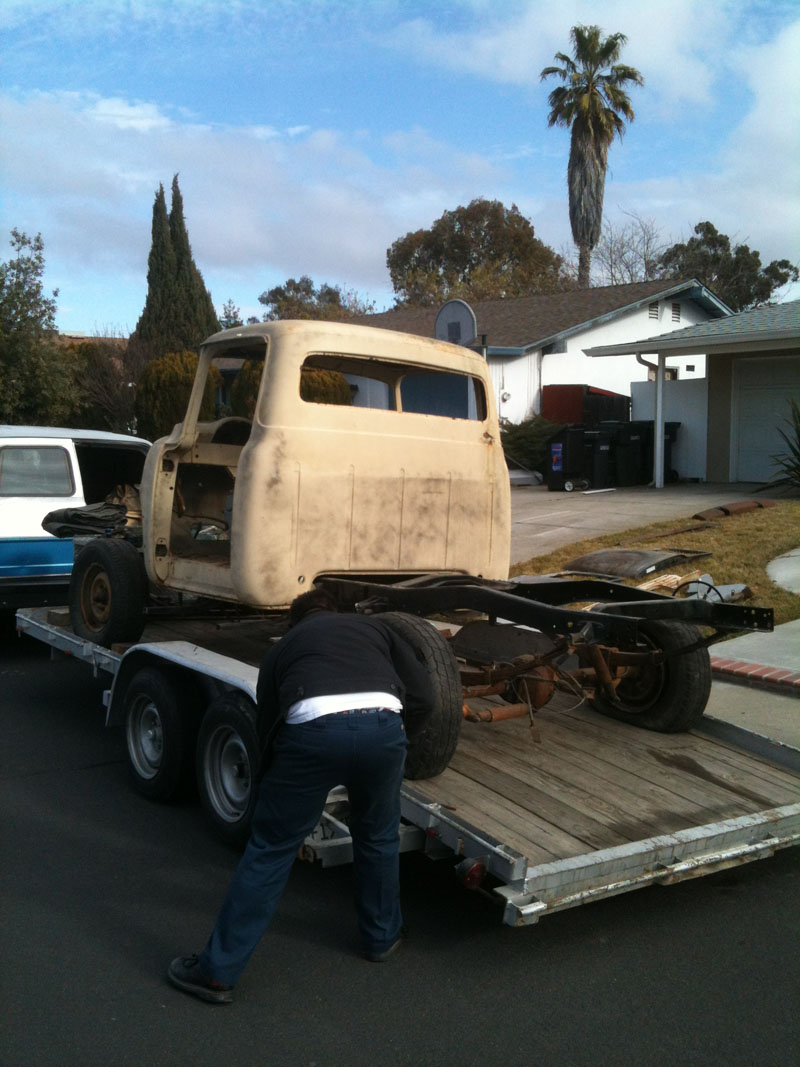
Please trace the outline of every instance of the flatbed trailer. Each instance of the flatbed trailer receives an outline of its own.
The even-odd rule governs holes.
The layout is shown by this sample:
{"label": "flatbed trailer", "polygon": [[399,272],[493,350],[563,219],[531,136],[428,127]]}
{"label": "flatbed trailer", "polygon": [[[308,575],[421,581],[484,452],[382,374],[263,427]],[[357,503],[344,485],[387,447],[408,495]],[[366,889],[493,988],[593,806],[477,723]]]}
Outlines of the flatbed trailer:
{"label": "flatbed trailer", "polygon": [[[707,716],[690,732],[663,734],[607,719],[573,694],[559,693],[535,714],[536,729],[520,718],[499,722],[464,722],[456,752],[445,770],[433,778],[403,783],[401,848],[457,857],[457,872],[468,886],[480,887],[503,905],[503,921],[515,927],[534,923],[544,915],[651,884],[669,884],[761,858],[800,842],[800,751]],[[142,664],[157,664],[196,680],[209,695],[234,691],[254,701],[258,664],[275,629],[270,619],[185,619],[150,622],[140,642],[126,649],[108,649],[74,635],[66,611],[39,609],[18,612],[17,629],[61,652],[90,665],[95,674],[112,677],[105,695],[109,725],[122,722],[116,693]],[[335,790],[319,826],[304,844],[303,857],[330,865],[349,862],[352,855],[345,814],[346,798]]]}

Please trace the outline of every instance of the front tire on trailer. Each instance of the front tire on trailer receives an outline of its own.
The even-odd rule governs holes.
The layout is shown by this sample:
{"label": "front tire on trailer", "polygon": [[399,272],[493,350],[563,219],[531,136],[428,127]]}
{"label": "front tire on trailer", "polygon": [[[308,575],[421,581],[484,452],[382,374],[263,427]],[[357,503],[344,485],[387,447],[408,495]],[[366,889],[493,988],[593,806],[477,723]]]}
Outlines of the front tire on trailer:
{"label": "front tire on trailer", "polygon": [[78,636],[106,647],[118,642],[131,643],[139,639],[144,628],[144,605],[147,587],[147,581],[142,559],[136,548],[127,541],[111,538],[98,538],[89,542],[77,555],[70,578],[69,595],[70,618],[73,629]]}
{"label": "front tire on trailer", "polygon": [[697,725],[704,713],[711,687],[710,657],[706,647],[695,648],[687,652],[680,652],[700,641],[700,631],[692,624],[648,620],[640,622],[639,631],[643,642],[649,649],[661,649],[666,655],[661,664],[629,669],[616,688],[617,702],[612,701],[598,690],[591,702],[595,709],[612,718],[648,729],[667,733],[686,731]]}
{"label": "front tire on trailer", "polygon": [[217,836],[230,845],[241,848],[247,841],[258,792],[257,773],[260,760],[260,750],[255,721],[255,707],[243,694],[231,693],[217,699],[209,707],[202,721],[197,739],[196,776],[202,806],[211,827]]}
{"label": "front tire on trailer", "polygon": [[134,786],[138,792],[152,800],[167,801],[183,791],[190,781],[193,768],[191,758],[191,737],[180,710],[176,685],[167,674],[152,667],[144,667],[136,673],[127,688],[124,700],[124,726],[128,765]]}
{"label": "front tire on trailer", "polygon": [[458,667],[452,651],[437,629],[424,619],[403,613],[389,612],[375,617],[389,627],[412,647],[417,657],[429,671],[434,693],[434,706],[428,723],[420,735],[409,745],[406,762],[405,778],[410,780],[430,778],[442,773],[448,765],[457,747],[463,715],[462,689]]}

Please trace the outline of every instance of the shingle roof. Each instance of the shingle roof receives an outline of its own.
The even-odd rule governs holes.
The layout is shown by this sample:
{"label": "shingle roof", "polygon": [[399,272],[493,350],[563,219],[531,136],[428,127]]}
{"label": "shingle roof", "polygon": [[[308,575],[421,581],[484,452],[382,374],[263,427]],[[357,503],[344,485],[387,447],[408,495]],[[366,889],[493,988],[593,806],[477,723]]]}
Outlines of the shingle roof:
{"label": "shingle roof", "polygon": [[740,338],[761,335],[771,338],[779,334],[793,334],[800,337],[800,300],[782,304],[757,308],[735,314],[724,318],[707,321],[649,339],[659,341],[667,339],[677,342],[696,339],[709,340],[720,338],[735,340]]}
{"label": "shingle roof", "polygon": [[[518,348],[538,346],[561,334],[625,309],[653,300],[667,298],[689,290],[696,296],[703,294],[708,308],[723,316],[727,308],[695,280],[676,282],[663,280],[627,284],[495,300],[469,302],[476,316],[478,338],[485,334],[489,348]],[[434,336],[436,318],[440,307],[399,309],[363,317],[356,320],[364,324],[430,337]]]}
{"label": "shingle roof", "polygon": [[695,351],[715,349],[724,351],[728,347],[746,344],[758,344],[762,348],[767,344],[775,344],[782,347],[800,345],[800,300],[777,305],[758,308],[742,312],[720,319],[708,321],[668,333],[620,345],[609,345],[586,349],[587,355],[602,355],[625,354],[634,351],[650,352],[673,351],[693,346]]}

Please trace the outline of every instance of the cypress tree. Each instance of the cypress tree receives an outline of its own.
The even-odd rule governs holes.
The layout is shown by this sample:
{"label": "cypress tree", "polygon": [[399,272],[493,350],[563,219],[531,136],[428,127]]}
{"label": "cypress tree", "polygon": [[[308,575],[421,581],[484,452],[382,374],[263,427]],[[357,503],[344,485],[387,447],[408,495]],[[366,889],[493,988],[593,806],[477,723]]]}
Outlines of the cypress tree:
{"label": "cypress tree", "polygon": [[129,342],[130,350],[148,360],[171,352],[196,351],[204,338],[220,329],[210,296],[194,263],[183,213],[183,203],[176,174],[173,180],[171,211],[167,213],[165,193],[161,183],[156,194],[153,208],[151,249],[148,259],[148,290],[144,309]]}
{"label": "cypress tree", "polygon": [[176,310],[181,320],[185,348],[195,350],[206,337],[219,330],[219,323],[210,294],[205,286],[202,275],[194,262],[184,217],[183,201],[177,174],[173,177],[171,206],[169,221],[170,236],[175,257],[176,301]]}

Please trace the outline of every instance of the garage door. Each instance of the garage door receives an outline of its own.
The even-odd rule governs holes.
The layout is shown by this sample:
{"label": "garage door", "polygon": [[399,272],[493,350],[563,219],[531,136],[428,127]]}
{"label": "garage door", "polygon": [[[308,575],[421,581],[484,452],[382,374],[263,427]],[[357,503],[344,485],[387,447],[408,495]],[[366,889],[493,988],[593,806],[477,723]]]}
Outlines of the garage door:
{"label": "garage door", "polygon": [[732,438],[732,480],[760,482],[771,480],[779,473],[771,458],[774,454],[787,451],[779,431],[787,428],[786,421],[790,414],[788,399],[792,396],[800,402],[800,357],[788,356],[762,359],[743,359],[735,362],[733,380],[734,394]]}

